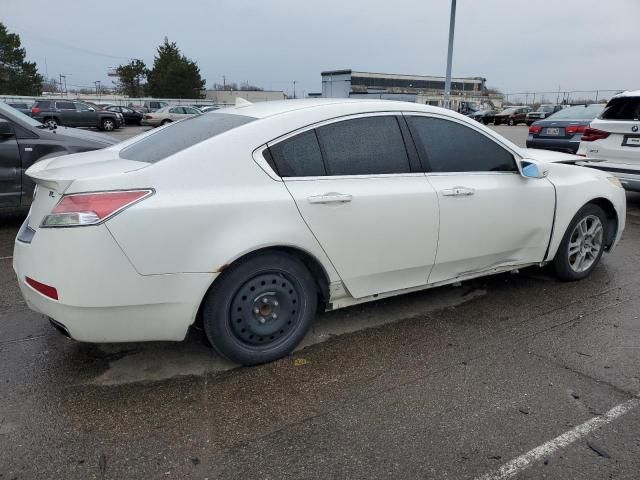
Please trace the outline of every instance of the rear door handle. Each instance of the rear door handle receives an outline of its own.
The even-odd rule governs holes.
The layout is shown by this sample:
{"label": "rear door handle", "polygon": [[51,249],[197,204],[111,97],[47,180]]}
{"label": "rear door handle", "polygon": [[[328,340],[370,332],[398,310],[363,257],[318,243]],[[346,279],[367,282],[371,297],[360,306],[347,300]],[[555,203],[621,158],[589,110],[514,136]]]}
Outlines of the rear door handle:
{"label": "rear door handle", "polygon": [[469,196],[475,194],[475,189],[461,186],[457,186],[450,189],[441,190],[442,196]]}
{"label": "rear door handle", "polygon": [[332,192],[320,195],[312,196],[308,198],[309,203],[314,204],[344,203],[351,202],[352,198],[352,195]]}

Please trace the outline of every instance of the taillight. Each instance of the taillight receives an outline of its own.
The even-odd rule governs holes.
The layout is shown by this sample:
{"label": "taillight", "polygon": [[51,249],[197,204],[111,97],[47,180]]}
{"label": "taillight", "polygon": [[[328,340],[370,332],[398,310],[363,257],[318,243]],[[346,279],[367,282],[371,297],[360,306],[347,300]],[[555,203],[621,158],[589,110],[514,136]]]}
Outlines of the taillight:
{"label": "taillight", "polygon": [[33,115],[34,114],[37,114],[41,112],[41,109],[38,107],[32,107],[31,111]]}
{"label": "taillight", "polygon": [[25,277],[25,282],[30,286],[40,293],[48,297],[53,299],[58,300],[58,294],[57,289],[51,286],[44,284],[33,279],[29,277]]}
{"label": "taillight", "polygon": [[104,221],[125,209],[151,195],[153,191],[149,189],[141,190],[95,192],[64,195],[49,215],[43,219],[41,227],[63,227],[95,225]]}
{"label": "taillight", "polygon": [[584,131],[581,137],[581,141],[593,141],[607,138],[609,136],[609,132],[604,131],[587,127]]}
{"label": "taillight", "polygon": [[529,128],[529,133],[536,134],[540,133],[540,132],[542,129],[542,127],[538,125],[531,125]]}
{"label": "taillight", "polygon": [[570,134],[583,133],[587,127],[585,126],[587,125],[570,125],[566,127],[565,128],[565,132],[566,134]]}

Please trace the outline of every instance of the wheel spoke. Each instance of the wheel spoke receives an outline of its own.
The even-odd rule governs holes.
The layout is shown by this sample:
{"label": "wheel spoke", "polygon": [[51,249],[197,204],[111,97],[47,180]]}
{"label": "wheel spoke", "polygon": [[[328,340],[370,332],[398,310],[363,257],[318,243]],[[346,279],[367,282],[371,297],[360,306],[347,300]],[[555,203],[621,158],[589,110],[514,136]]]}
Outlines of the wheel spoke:
{"label": "wheel spoke", "polygon": [[579,242],[573,242],[569,243],[569,251],[568,249],[569,255],[570,257],[574,255],[580,251],[580,246]]}

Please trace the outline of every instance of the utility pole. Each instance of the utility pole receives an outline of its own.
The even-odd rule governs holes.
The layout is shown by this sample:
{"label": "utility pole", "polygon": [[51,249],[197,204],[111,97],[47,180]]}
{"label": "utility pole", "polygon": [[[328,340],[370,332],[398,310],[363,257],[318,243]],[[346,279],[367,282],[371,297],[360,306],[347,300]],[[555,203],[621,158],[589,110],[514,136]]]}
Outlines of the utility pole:
{"label": "utility pole", "polygon": [[294,80],[293,83],[293,99],[297,98],[296,97],[296,80]]}
{"label": "utility pole", "polygon": [[449,36],[448,45],[447,64],[445,86],[445,98],[444,107],[449,109],[450,103],[451,77],[453,45],[455,25],[456,0],[451,0],[451,12],[450,17]]}
{"label": "utility pole", "polygon": [[223,90],[226,90],[226,79],[225,75],[221,76],[223,77]]}
{"label": "utility pole", "polygon": [[63,87],[62,78],[65,77],[65,81],[66,81],[66,77],[62,74],[60,72],[59,77],[60,92],[62,95],[63,91]]}
{"label": "utility pole", "polygon": [[100,88],[101,81],[96,81],[94,82],[96,90],[96,95],[99,96]]}

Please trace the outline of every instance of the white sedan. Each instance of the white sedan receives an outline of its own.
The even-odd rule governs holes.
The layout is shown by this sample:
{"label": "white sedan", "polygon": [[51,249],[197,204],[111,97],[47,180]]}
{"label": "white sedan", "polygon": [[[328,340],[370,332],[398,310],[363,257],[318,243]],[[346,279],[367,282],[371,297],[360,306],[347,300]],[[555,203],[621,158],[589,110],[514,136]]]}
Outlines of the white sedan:
{"label": "white sedan", "polygon": [[589,275],[605,251],[615,248],[625,225],[625,194],[615,176],[572,164],[584,158],[552,152],[522,149],[478,123],[451,111],[412,103],[362,100],[294,100],[241,106],[200,115],[102,150],[43,160],[26,171],[37,184],[36,198],[15,242],[14,267],[23,295],[31,308],[49,317],[54,325],[75,340],[93,342],[182,340],[193,323],[201,323],[213,347],[226,358],[247,365],[270,361],[288,354],[302,339],[319,310],[329,310],[532,265],[552,264],[560,280],[575,280]]}
{"label": "white sedan", "polygon": [[196,115],[201,115],[203,112],[194,107],[186,106],[166,106],[156,111],[147,113],[144,114],[140,124],[144,126],[154,126],[152,127],[162,126],[177,121],[192,117]]}

